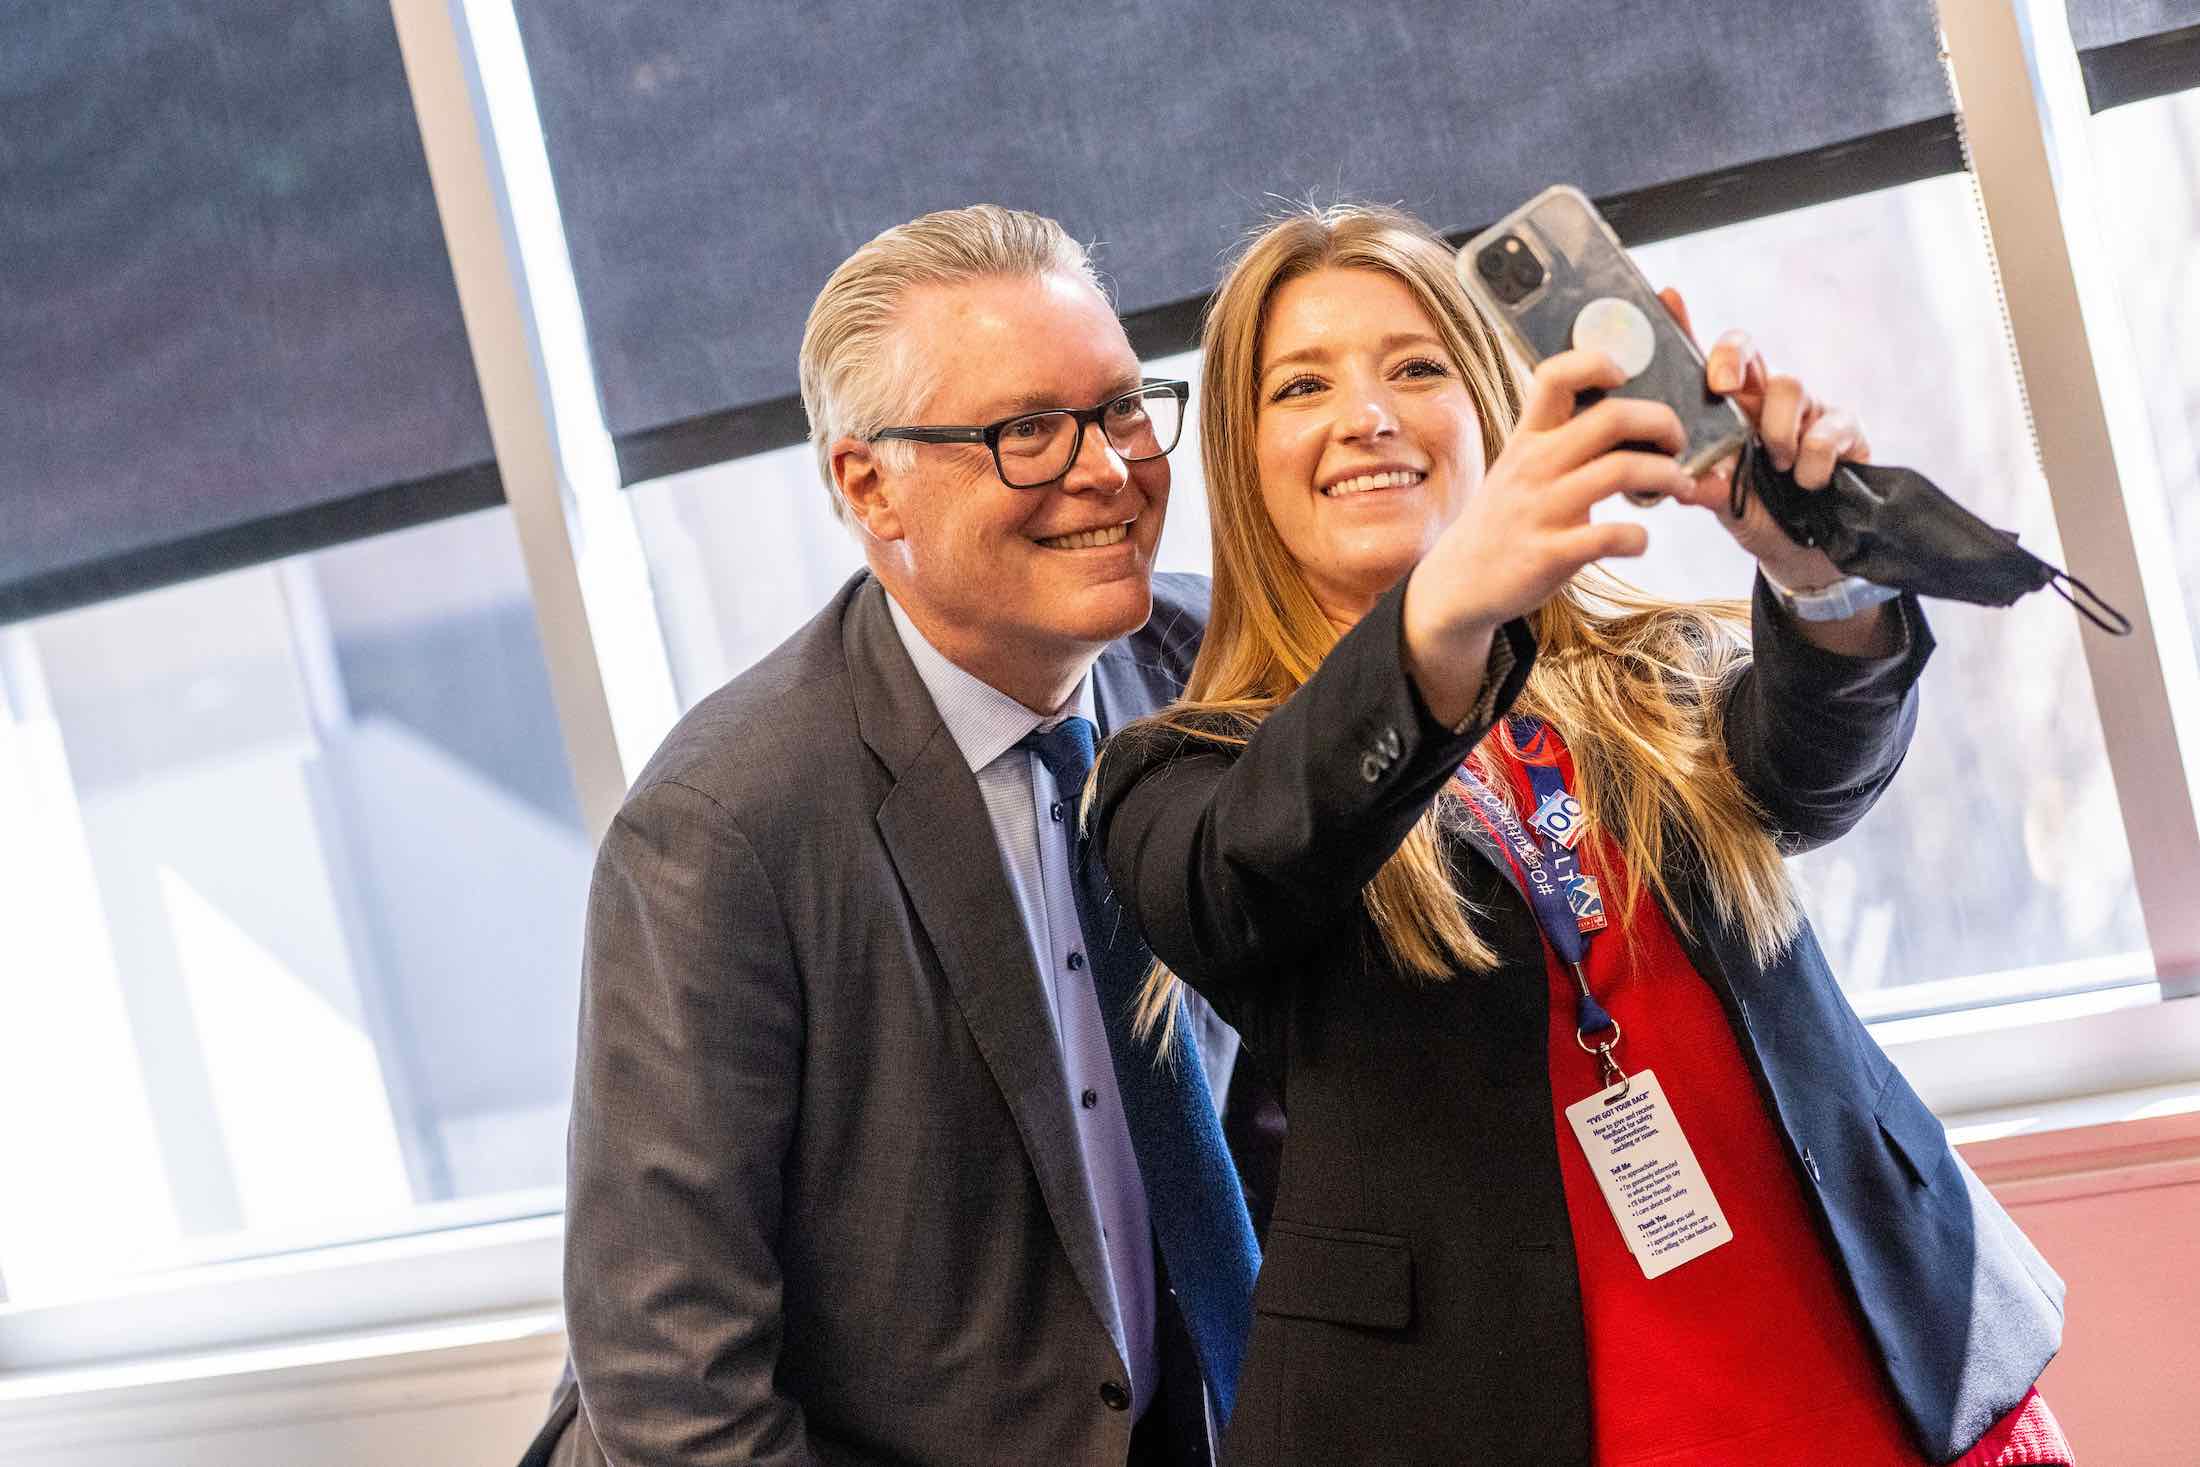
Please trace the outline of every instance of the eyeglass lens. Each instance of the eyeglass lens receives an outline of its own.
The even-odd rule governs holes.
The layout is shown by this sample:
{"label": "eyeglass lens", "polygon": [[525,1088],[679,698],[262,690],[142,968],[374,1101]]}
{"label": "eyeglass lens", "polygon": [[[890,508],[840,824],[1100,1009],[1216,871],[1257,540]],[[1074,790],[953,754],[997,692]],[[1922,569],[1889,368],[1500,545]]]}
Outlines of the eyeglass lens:
{"label": "eyeglass lens", "polygon": [[[1054,481],[1068,471],[1078,448],[1077,416],[1064,410],[1030,414],[1003,425],[997,440],[997,454],[1003,477],[1014,487],[1030,487]],[[1100,423],[1111,446],[1126,462],[1160,457],[1174,448],[1181,430],[1183,407],[1172,388],[1151,388],[1110,401]]]}

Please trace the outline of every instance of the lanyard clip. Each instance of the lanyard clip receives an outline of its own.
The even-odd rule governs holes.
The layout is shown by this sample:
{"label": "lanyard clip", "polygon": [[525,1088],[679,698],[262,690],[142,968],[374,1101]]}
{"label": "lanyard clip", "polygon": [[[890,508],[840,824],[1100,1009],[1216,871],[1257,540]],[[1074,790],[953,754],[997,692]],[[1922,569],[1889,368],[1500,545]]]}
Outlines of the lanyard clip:
{"label": "lanyard clip", "polygon": [[1608,1102],[1624,1098],[1631,1086],[1631,1081],[1612,1055],[1624,1035],[1617,1021],[1608,1020],[1610,1036],[1592,1044],[1589,1038],[1589,1030],[1578,1028],[1576,1033],[1577,1045],[1585,1052],[1596,1056],[1600,1070],[1599,1090],[1620,1085],[1618,1093],[1607,1097]]}

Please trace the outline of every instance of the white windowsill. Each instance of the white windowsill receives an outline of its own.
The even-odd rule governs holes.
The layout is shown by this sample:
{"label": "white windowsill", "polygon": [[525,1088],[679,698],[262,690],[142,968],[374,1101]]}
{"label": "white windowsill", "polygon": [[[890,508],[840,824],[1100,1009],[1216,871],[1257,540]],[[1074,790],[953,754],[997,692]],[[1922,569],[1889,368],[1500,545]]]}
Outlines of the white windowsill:
{"label": "white windowsill", "polygon": [[119,1445],[199,1436],[521,1398],[539,1399],[545,1412],[565,1349],[561,1314],[552,1310],[487,1316],[412,1327],[111,1365],[87,1366],[0,1378],[0,1462]]}
{"label": "white windowsill", "polygon": [[2163,999],[2158,984],[2145,983],[1876,1023],[1870,1031],[1936,1114],[1954,1126],[1982,1113],[2034,1108],[2042,1130],[2097,1123],[2084,1117],[2103,1114],[2095,1098],[2180,1086],[2200,1086],[2200,998]]}
{"label": "white windowsill", "polygon": [[0,1305],[0,1410],[12,1398],[6,1393],[32,1375],[175,1358],[215,1358],[284,1340],[309,1342],[409,1329],[432,1321],[558,1311],[561,1303],[563,1215],[550,1215],[176,1270],[59,1303]]}

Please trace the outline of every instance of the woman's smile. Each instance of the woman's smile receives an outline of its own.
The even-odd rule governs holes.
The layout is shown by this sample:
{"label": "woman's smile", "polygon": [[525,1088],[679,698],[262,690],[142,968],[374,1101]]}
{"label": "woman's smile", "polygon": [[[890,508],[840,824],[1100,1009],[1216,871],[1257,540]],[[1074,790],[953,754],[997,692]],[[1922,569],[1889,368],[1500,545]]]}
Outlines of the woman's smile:
{"label": "woman's smile", "polygon": [[1355,472],[1344,478],[1325,485],[1320,491],[1324,497],[1335,499],[1348,498],[1384,490],[1416,487],[1427,479],[1425,471],[1397,468],[1379,468]]}
{"label": "woman's smile", "polygon": [[1277,290],[1266,311],[1255,433],[1260,490],[1271,521],[1325,614],[1342,625],[1354,621],[1425,554],[1480,480],[1485,461],[1479,416],[1443,335],[1402,280],[1382,271],[1330,267],[1295,278]]}

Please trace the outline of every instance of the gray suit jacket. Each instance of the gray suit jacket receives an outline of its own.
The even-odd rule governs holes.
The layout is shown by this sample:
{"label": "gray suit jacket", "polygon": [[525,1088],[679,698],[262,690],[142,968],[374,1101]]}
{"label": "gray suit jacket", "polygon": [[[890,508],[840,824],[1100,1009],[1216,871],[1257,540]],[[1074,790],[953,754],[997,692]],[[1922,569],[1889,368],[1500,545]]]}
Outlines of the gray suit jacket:
{"label": "gray suit jacket", "polygon": [[[861,573],[787,643],[687,714],[642,774],[602,846],[590,898],[570,1154],[565,1303],[573,1366],[528,1461],[656,1467],[720,1464],[1044,1464],[1048,1467],[1123,1467],[1132,1423],[1101,1391],[1128,1378],[1107,1326],[1108,1282],[1051,1025],[978,788],[892,628],[882,587]],[[1159,576],[1149,626],[1102,652],[1093,676],[1102,729],[1151,711],[1180,692],[1206,618],[1204,579]],[[1213,1084],[1226,1086],[1237,1038],[1208,1012],[1199,1016]]]}

